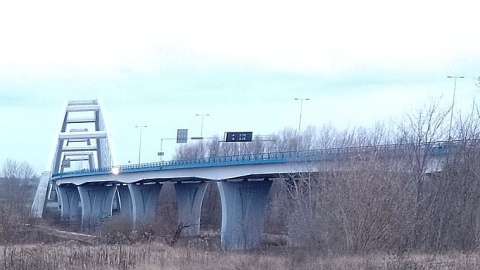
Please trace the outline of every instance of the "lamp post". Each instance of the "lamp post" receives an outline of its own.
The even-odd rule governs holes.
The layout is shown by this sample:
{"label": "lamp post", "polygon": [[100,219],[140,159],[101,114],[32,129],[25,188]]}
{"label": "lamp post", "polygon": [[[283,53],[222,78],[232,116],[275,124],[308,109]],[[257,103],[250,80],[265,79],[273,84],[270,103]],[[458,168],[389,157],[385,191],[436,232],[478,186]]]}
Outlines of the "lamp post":
{"label": "lamp post", "polygon": [[456,83],[457,79],[462,79],[465,77],[463,76],[447,76],[447,78],[452,79],[454,79],[454,89],[453,93],[452,104],[450,109],[451,111],[449,127],[448,135],[448,139],[450,142],[451,138],[451,133],[453,117],[453,111],[455,102],[456,92]]}
{"label": "lamp post", "polygon": [[142,138],[142,129],[148,127],[145,125],[142,126],[136,125],[135,128],[139,128],[140,131],[139,136],[139,149],[138,160],[138,164],[142,163],[141,162],[141,154]]}
{"label": "lamp post", "polygon": [[311,99],[308,98],[296,98],[293,100],[300,101],[300,113],[299,118],[298,133],[300,136],[301,125],[303,109],[303,101],[307,101]]}
{"label": "lamp post", "polygon": [[211,115],[208,114],[197,114],[195,115],[201,117],[201,126],[200,137],[203,137],[203,129],[204,117],[206,117],[207,115],[207,117]]}

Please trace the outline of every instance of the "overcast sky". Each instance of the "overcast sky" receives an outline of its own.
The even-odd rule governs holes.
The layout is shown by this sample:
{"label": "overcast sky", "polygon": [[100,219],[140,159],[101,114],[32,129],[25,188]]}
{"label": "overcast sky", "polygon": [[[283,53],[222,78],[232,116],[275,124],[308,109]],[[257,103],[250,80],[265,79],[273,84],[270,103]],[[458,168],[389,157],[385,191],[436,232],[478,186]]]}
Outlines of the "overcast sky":
{"label": "overcast sky", "polygon": [[[134,125],[147,125],[143,132],[142,162],[156,161],[161,139],[175,137],[177,128],[188,128],[191,136],[199,136],[201,121],[195,114],[210,113],[204,120],[203,136],[220,135],[227,131],[252,131],[256,134],[269,134],[287,127],[298,128],[300,103],[293,98],[311,98],[303,106],[303,126],[319,126],[330,122],[339,128],[366,125],[400,116],[411,109],[441,96],[446,103],[451,102],[454,82],[446,76],[466,76],[457,83],[457,104],[469,104],[480,92],[474,83],[480,72],[479,4],[475,1],[424,1],[414,0],[392,1],[300,1],[83,1],[19,1],[0,2],[0,163],[8,158],[30,162],[38,174],[45,168],[53,136],[58,133],[60,112],[67,100],[101,99],[108,117],[108,131],[114,137],[118,163],[137,160],[139,135]],[[165,141],[167,156],[172,153],[175,146],[172,141]]]}

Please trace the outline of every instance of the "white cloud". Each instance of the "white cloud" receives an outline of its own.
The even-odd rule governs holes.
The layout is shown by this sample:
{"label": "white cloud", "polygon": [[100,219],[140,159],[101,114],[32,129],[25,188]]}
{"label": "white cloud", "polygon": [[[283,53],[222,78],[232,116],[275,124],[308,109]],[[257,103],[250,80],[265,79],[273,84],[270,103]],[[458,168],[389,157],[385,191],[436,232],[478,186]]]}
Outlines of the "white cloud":
{"label": "white cloud", "polygon": [[263,67],[290,70],[333,73],[370,66],[412,66],[426,69],[431,65],[443,65],[461,55],[476,54],[480,41],[475,34],[477,14],[467,1],[460,1],[452,5],[433,4],[428,1],[411,1],[391,2],[371,0],[363,1],[344,1],[329,2],[307,1],[244,1],[240,2],[212,1],[90,1],[75,2],[55,1],[11,1],[0,5],[0,29],[3,41],[0,47],[1,69],[42,74],[53,72],[61,74],[67,72],[90,73],[115,71],[126,68],[146,71],[167,65],[176,64],[193,65],[181,55],[196,55],[208,61],[252,63]]}

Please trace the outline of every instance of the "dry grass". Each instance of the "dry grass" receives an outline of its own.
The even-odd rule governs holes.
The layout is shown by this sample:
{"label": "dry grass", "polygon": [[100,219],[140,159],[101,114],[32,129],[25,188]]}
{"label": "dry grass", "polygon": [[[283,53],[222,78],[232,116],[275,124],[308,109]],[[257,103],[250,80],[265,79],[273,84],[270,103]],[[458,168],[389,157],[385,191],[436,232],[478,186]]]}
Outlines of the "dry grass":
{"label": "dry grass", "polygon": [[457,253],[442,255],[387,255],[352,256],[344,257],[321,256],[312,252],[297,250],[293,251],[285,249],[274,252],[257,251],[248,253],[238,252],[207,251],[196,248],[182,247],[173,248],[159,243],[154,243],[131,245],[83,245],[72,242],[44,245],[16,245],[0,247],[0,269],[144,269],[148,270],[159,269],[223,269],[227,270],[256,269],[276,270],[281,269],[436,269],[477,269],[480,264],[480,253],[467,254]]}

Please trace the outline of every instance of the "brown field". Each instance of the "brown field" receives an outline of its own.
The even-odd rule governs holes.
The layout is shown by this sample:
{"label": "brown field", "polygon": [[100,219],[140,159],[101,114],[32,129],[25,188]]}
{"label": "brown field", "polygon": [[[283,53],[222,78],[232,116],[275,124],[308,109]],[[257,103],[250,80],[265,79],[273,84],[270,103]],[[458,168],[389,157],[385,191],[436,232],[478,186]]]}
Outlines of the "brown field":
{"label": "brown field", "polygon": [[0,269],[148,269],[233,269],[331,269],[478,269],[480,262],[480,253],[463,254],[459,253],[452,253],[440,255],[430,255],[408,254],[397,255],[393,254],[381,254],[358,256],[336,256],[320,255],[312,250],[292,249],[283,248],[279,249],[264,249],[251,252],[233,252],[211,251],[202,248],[185,246],[173,247],[157,242],[128,245],[107,245],[103,244],[87,245],[72,241],[53,244],[25,245],[8,245],[0,247]]}

